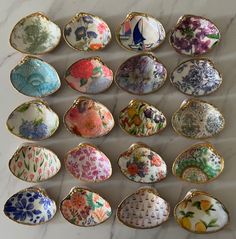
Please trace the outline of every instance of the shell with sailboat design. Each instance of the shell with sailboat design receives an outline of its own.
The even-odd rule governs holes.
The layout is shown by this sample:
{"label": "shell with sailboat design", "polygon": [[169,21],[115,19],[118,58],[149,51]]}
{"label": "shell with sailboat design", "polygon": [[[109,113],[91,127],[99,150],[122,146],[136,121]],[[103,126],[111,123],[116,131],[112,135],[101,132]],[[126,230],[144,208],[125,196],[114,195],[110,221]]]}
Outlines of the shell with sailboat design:
{"label": "shell with sailboat design", "polygon": [[155,18],[147,14],[143,13],[135,12],[130,12],[127,16],[123,22],[120,26],[116,33],[116,38],[119,44],[126,49],[134,51],[151,51],[157,48],[164,40],[166,35],[165,30],[162,24]]}

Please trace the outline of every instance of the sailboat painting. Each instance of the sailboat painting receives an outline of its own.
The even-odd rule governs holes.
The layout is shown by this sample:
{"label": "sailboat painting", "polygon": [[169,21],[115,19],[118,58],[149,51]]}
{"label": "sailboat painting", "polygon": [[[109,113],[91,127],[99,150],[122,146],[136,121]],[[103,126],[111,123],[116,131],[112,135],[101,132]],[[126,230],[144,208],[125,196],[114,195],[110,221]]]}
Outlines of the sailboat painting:
{"label": "sailboat painting", "polygon": [[135,51],[151,51],[158,47],[165,39],[165,31],[163,25],[156,19],[146,14],[134,12],[128,15],[125,20],[121,25],[119,30],[117,34],[117,39],[121,46],[127,49]]}

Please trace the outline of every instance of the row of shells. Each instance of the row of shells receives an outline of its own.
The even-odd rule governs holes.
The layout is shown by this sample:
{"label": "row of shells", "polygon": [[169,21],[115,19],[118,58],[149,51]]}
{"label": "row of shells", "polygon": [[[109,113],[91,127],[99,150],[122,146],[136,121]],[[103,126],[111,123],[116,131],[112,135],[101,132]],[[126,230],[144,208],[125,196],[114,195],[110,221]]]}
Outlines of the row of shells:
{"label": "row of shells", "polygon": [[[175,206],[174,211],[175,220],[180,226],[189,231],[197,233],[211,233],[222,229],[229,223],[229,214],[226,208],[218,199],[207,193],[194,189],[189,191],[183,199]],[[152,187],[142,187],[135,192],[124,199],[119,205],[116,212],[116,216],[120,222],[129,227],[140,229],[147,229],[159,226],[168,220],[170,213],[170,206],[168,202],[160,196],[156,189]],[[69,222],[77,226],[87,227],[99,225],[109,219],[112,214],[112,209],[108,201],[98,194],[88,189],[78,187],[74,187],[64,199],[60,203],[60,211],[63,217]],[[15,222],[28,225],[36,225],[45,223],[52,219],[56,213],[57,209],[56,202],[49,197],[44,189],[37,187],[32,187],[20,191],[9,198],[5,204],[4,209],[5,215]]]}
{"label": "row of shells", "polygon": [[[36,12],[21,19],[13,28],[10,38],[10,43],[13,48],[25,54],[38,55],[44,54],[54,49],[59,45],[61,37],[61,29],[46,16],[42,13]],[[201,55],[207,53],[220,41],[221,35],[219,30],[213,22],[203,17],[191,15],[185,15],[180,17],[170,34],[169,40],[170,44],[178,53],[186,55]],[[123,48],[134,51],[153,51],[163,43],[166,37],[166,32],[161,22],[154,17],[144,13],[134,12],[128,14],[124,21],[121,23],[116,32],[116,40]],[[63,35],[66,42],[73,49],[81,51],[95,51],[103,49],[108,45],[112,38],[111,31],[106,22],[99,17],[88,13],[78,13],[66,24],[63,30]]]}

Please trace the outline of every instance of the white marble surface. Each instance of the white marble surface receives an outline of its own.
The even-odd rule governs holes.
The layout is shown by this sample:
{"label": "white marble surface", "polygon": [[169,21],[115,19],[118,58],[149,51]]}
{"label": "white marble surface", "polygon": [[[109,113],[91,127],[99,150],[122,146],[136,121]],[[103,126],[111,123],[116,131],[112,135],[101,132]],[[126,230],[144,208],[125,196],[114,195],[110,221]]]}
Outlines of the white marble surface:
{"label": "white marble surface", "polygon": [[[8,239],[47,239],[51,238],[64,239],[88,238],[105,239],[142,239],[159,238],[163,239],[206,238],[218,238],[231,239],[236,238],[236,192],[236,161],[235,157],[236,153],[235,141],[236,127],[235,121],[236,111],[235,103],[236,99],[236,69],[235,65],[236,59],[235,47],[236,37],[236,0],[124,0],[120,1],[114,0],[47,0],[43,1],[31,0],[0,0],[0,76],[1,80],[0,95],[1,112],[0,123],[0,204],[2,209],[5,202],[11,195],[21,189],[31,186],[31,184],[20,181],[10,174],[8,167],[8,161],[18,145],[23,142],[9,133],[5,127],[5,121],[12,109],[21,103],[30,99],[16,92],[11,86],[9,78],[9,72],[23,56],[9,46],[8,40],[11,29],[20,18],[35,11],[43,11],[58,24],[63,27],[70,17],[79,11],[89,12],[103,17],[112,29],[114,37],[114,29],[124,18],[128,12],[133,11],[147,12],[159,18],[168,32],[180,15],[190,13],[207,17],[213,20],[221,30],[223,37],[222,42],[208,56],[214,60],[224,77],[224,83],[218,91],[204,99],[218,106],[224,114],[226,119],[226,126],[223,132],[211,141],[225,157],[225,169],[222,175],[215,181],[205,185],[200,185],[196,187],[208,191],[224,202],[231,214],[231,224],[222,231],[209,235],[197,235],[187,232],[179,227],[175,222],[172,215],[169,221],[158,228],[147,230],[135,230],[120,224],[115,218],[115,211],[118,204],[125,196],[135,191],[140,185],[127,180],[119,171],[116,162],[118,155],[137,139],[127,135],[116,125],[109,136],[87,141],[97,144],[110,158],[113,166],[113,175],[108,182],[97,184],[84,184],[77,181],[62,168],[61,172],[54,178],[39,185],[46,188],[49,194],[59,202],[68,192],[73,185],[85,185],[98,192],[109,200],[114,210],[113,216],[106,223],[90,228],[80,228],[67,223],[62,217],[59,212],[51,222],[41,226],[30,227],[17,224],[7,219],[1,209],[0,216],[0,230],[1,238]],[[156,105],[167,115],[169,124],[167,128],[162,134],[147,138],[139,139],[148,144],[160,153],[168,164],[169,172],[167,179],[155,185],[163,197],[170,202],[172,209],[188,190],[197,186],[179,181],[171,173],[171,165],[176,155],[186,147],[197,142],[176,135],[170,125],[170,117],[186,96],[177,91],[168,81],[164,87],[155,94],[139,97]],[[55,136],[40,143],[54,150],[62,161],[65,152],[84,140],[70,134],[63,125],[62,120],[63,114],[79,94],[67,87],[62,79],[62,86],[59,92],[46,99],[54,110],[59,114],[61,121],[61,126]],[[66,68],[77,59],[93,55],[93,53],[81,53],[69,48],[63,40],[57,49],[43,58],[55,67],[62,77]],[[113,113],[116,120],[120,111],[134,97],[118,89],[114,84],[107,92],[93,97],[106,105]],[[134,54],[120,48],[113,37],[112,44],[102,52],[94,53],[101,57],[114,71],[126,59]],[[168,71],[172,70],[179,62],[187,58],[179,55],[171,48],[167,40],[155,53],[167,66]]]}

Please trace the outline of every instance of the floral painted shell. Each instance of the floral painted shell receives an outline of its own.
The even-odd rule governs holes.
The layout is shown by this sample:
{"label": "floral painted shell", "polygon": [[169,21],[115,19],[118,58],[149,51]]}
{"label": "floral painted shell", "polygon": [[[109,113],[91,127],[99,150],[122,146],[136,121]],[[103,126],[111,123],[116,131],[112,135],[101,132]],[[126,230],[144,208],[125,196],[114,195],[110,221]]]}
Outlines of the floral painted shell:
{"label": "floral painted shell", "polygon": [[103,136],[109,133],[112,129],[114,125],[114,120],[112,115],[106,107],[100,103],[90,98],[85,97],[81,96],[75,101],[68,111],[64,114],[64,122],[67,129],[72,133],[85,138],[94,138]]}
{"label": "floral painted shell", "polygon": [[216,135],[223,130],[225,122],[224,117],[216,107],[204,101],[196,99],[190,99],[184,101],[179,109],[173,114],[172,119],[172,126],[175,131],[179,134],[189,138],[198,139],[202,139],[212,137]]}
{"label": "floral painted shell", "polygon": [[219,88],[223,80],[221,75],[219,71],[215,67],[213,62],[207,59],[203,58],[199,59],[191,59],[183,62],[175,68],[170,77],[171,83],[181,92],[188,95],[197,96],[202,96],[211,94]]}
{"label": "floral painted shell", "polygon": [[130,93],[139,95],[151,93],[157,90],[164,84],[167,77],[167,71],[164,65],[159,61],[157,57],[150,53],[143,53],[132,57],[126,60],[118,69],[116,73],[115,80],[118,86],[124,90]]}
{"label": "floral painted shell", "polygon": [[65,79],[67,83],[72,89],[76,90],[81,93],[90,94],[95,94],[100,93],[108,89],[111,85],[113,81],[113,74],[112,70],[107,67],[102,61],[99,57],[91,57],[87,58],[81,59],[72,64],[67,70],[65,75]]}
{"label": "floral painted shell", "polygon": [[200,143],[191,146],[185,150],[185,151],[178,155],[174,162],[172,167],[172,171],[175,176],[188,182],[195,183],[205,183],[213,180],[219,176],[222,172],[224,168],[224,159],[216,150],[211,144],[207,143]]}
{"label": "floral painted shell", "polygon": [[215,198],[211,195],[205,192],[200,191],[193,189],[188,192],[182,201],[181,201],[175,206],[174,211],[175,218],[178,224],[183,228],[191,232],[203,234],[204,233],[209,233],[218,231],[224,228],[229,222],[229,213],[223,204],[219,200]]}
{"label": "floral painted shell", "polygon": [[100,50],[106,47],[111,40],[111,32],[107,24],[104,20],[97,16],[91,14],[85,13],[77,13],[64,28],[64,38],[69,46],[76,50],[83,51],[95,51]]}
{"label": "floral painted shell", "polygon": [[152,150],[146,145],[142,143],[133,143],[129,148],[129,149],[120,155],[118,160],[118,164],[121,171],[127,178],[135,182],[142,183],[153,183],[158,182],[164,179],[167,175],[167,167],[164,161],[156,152]]}
{"label": "floral painted shell", "polygon": [[167,221],[169,217],[170,212],[170,208],[169,203],[159,196],[159,194],[155,188],[149,187],[143,187],[138,189],[135,193],[125,198],[119,205],[117,211],[117,218],[124,224],[129,227],[139,229],[148,229],[156,227]]}
{"label": "floral painted shell", "polygon": [[165,30],[162,24],[155,18],[147,14],[136,12],[132,12],[127,15],[125,19],[120,26],[116,33],[116,37],[117,41],[123,48],[134,51],[152,51],[156,49],[164,40],[166,35]]}
{"label": "floral painted shell", "polygon": [[208,19],[199,16],[189,15],[185,15],[180,17],[175,27],[171,32],[170,37],[170,43],[177,52],[181,54],[194,56],[204,54],[208,52],[220,41],[221,35],[219,29],[215,25],[215,24]]}
{"label": "floral painted shell", "polygon": [[28,225],[38,225],[50,221],[55,215],[57,210],[56,203],[49,197],[44,189],[37,187],[31,187],[20,191],[9,198],[6,202],[4,206],[4,212],[7,217],[12,220],[18,223]]}
{"label": "floral painted shell", "polygon": [[137,100],[131,100],[128,106],[121,111],[119,115],[119,123],[122,129],[129,134],[135,136],[139,137],[140,136],[150,136],[158,133],[166,127],[166,119],[162,112],[161,113],[158,109],[151,105],[143,101]]}
{"label": "floral painted shell", "polygon": [[66,197],[67,198],[63,199],[60,205],[60,210],[64,218],[69,222],[77,226],[86,227],[95,226],[100,224],[104,222],[109,219],[112,214],[112,210],[110,204],[103,198],[98,194],[94,192],[84,188],[74,187]]}
{"label": "floral painted shell", "polygon": [[107,156],[95,146],[87,143],[80,143],[78,146],[72,149],[66,154],[65,159],[65,166],[68,171],[76,178],[83,181],[94,182],[101,182],[106,180],[111,177],[112,172],[112,168],[111,163]]}
{"label": "floral painted shell", "polygon": [[57,129],[59,125],[59,118],[55,112],[51,109],[45,101],[39,100],[33,100],[22,104],[15,109],[9,116],[7,120],[7,127],[11,133],[21,138],[35,141],[42,140],[48,138],[54,134]]}

